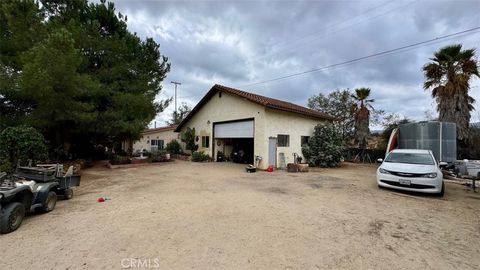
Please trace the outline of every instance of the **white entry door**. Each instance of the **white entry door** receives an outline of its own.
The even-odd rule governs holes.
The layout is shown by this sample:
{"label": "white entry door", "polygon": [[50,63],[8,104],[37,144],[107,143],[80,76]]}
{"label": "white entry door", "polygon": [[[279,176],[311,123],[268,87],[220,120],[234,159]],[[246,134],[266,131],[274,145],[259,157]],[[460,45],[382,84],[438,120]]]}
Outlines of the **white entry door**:
{"label": "white entry door", "polygon": [[268,165],[272,165],[275,169],[276,166],[277,150],[277,138],[275,137],[269,137],[268,152]]}

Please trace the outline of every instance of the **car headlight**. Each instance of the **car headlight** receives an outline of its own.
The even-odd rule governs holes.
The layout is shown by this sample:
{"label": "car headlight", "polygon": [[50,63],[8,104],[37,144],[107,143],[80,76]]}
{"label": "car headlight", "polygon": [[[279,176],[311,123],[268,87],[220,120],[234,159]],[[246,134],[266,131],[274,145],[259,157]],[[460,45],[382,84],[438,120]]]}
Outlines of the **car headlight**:
{"label": "car headlight", "polygon": [[379,172],[385,174],[390,174],[390,172],[382,168],[379,168]]}
{"label": "car headlight", "polygon": [[425,174],[425,177],[428,178],[436,178],[437,177],[437,173],[428,173],[430,174]]}

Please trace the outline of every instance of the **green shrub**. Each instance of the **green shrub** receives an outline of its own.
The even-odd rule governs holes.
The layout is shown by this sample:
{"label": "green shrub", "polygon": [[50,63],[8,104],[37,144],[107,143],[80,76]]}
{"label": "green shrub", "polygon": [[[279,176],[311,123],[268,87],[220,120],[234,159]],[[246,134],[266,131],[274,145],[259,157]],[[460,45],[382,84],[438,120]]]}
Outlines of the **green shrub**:
{"label": "green shrub", "polygon": [[307,144],[302,147],[302,153],[310,165],[324,167],[335,167],[339,166],[343,158],[345,148],[341,129],[337,125],[329,123],[321,123],[316,126],[313,134],[310,138]]}
{"label": "green shrub", "polygon": [[110,164],[115,165],[129,164],[131,163],[131,159],[128,156],[114,155],[110,158]]}
{"label": "green shrub", "polygon": [[195,142],[196,140],[195,128],[193,128],[187,127],[187,128],[184,133],[181,134],[181,141],[185,143],[187,145],[185,146],[186,150],[190,150],[192,152],[196,151],[198,148],[198,144],[197,146]]}
{"label": "green shrub", "polygon": [[33,128],[24,126],[20,126],[16,127],[9,127],[0,132],[0,170],[8,172],[12,172],[19,161],[23,164],[26,164],[30,159],[34,165],[39,161],[43,161],[47,159],[48,155],[43,135]]}
{"label": "green shrub", "polygon": [[202,151],[203,152],[193,152],[191,157],[191,161],[196,162],[201,162],[208,161],[210,160],[210,156]]}
{"label": "green shrub", "polygon": [[166,151],[164,150],[158,150],[160,151],[156,151],[152,152],[150,156],[151,162],[163,162],[167,161],[166,155]]}
{"label": "green shrub", "polygon": [[176,140],[174,139],[168,143],[167,144],[165,150],[171,154],[180,154],[182,153],[182,149],[180,143]]}

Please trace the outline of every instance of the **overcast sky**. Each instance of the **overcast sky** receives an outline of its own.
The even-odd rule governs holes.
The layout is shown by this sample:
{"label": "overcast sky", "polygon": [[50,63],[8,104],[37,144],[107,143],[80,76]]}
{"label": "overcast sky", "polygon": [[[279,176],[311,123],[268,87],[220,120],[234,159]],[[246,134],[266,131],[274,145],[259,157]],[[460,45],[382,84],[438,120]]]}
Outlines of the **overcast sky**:
{"label": "overcast sky", "polygon": [[[480,26],[480,1],[407,0],[403,1],[380,0],[348,1],[181,1],[125,1],[115,1],[118,11],[128,16],[128,28],[142,37],[152,37],[161,45],[161,53],[168,57],[171,64],[171,70],[163,84],[163,92],[158,98],[172,97],[175,92],[171,80],[182,82],[178,94],[178,104],[185,102],[192,107],[216,83],[295,103],[305,106],[309,97],[320,92],[326,94],[335,89],[369,87],[375,100],[375,108],[398,113],[416,120],[423,120],[426,111],[436,114],[434,102],[429,93],[421,88],[424,80],[421,67],[428,62],[433,53],[443,46],[461,42],[465,48],[480,48],[480,31],[474,32],[401,52],[273,82],[251,85],[258,82],[333,64]],[[471,95],[478,100],[477,108],[479,112],[473,112],[474,120],[478,121],[480,114],[480,82],[477,78],[472,84]],[[166,111],[156,117],[157,126],[164,125],[174,109],[173,103]]]}

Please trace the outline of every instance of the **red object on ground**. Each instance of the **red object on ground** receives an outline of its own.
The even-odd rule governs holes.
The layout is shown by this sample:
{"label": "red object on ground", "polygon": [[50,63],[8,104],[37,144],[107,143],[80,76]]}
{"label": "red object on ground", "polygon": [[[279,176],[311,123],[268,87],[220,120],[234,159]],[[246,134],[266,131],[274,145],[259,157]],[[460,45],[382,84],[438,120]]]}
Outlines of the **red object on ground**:
{"label": "red object on ground", "polygon": [[98,202],[105,202],[105,200],[102,196],[101,198],[98,198]]}
{"label": "red object on ground", "polygon": [[267,169],[267,172],[273,172],[273,165],[269,165]]}

